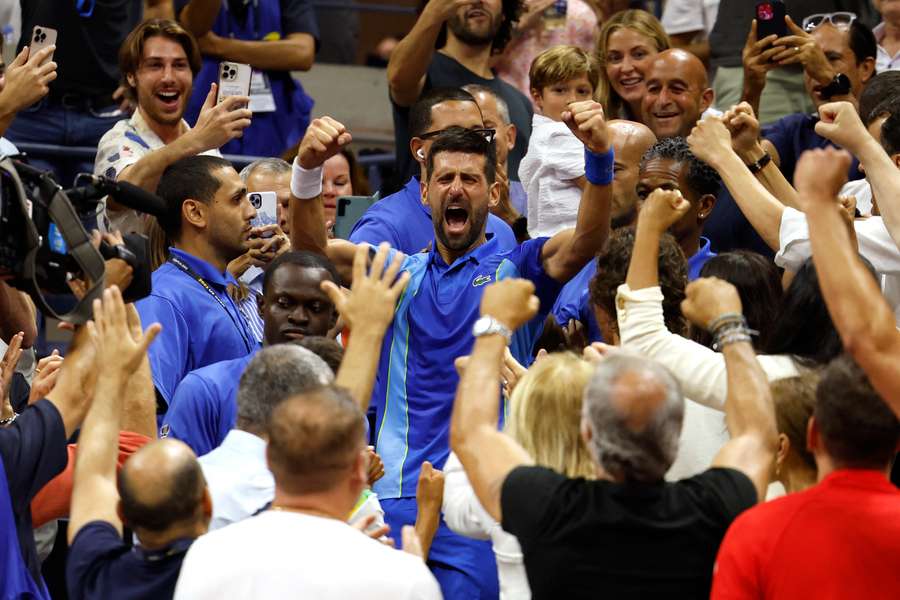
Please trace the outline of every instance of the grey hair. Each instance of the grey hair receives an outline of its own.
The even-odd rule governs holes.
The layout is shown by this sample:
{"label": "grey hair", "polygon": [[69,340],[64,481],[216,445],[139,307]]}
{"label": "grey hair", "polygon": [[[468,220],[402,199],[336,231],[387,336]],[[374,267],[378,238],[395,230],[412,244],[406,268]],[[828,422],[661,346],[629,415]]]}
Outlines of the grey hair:
{"label": "grey hair", "polygon": [[273,173],[277,175],[291,172],[291,165],[287,162],[280,158],[262,158],[254,161],[243,168],[239,174],[243,183],[246,183],[253,172],[259,169],[265,172]]}
{"label": "grey hair", "polygon": [[504,125],[510,125],[510,117],[508,103],[494,90],[486,86],[479,84],[468,84],[461,87],[463,90],[469,93],[474,97],[478,93],[484,93],[492,96],[495,100],[497,104],[499,115],[502,120]]}
{"label": "grey hair", "polygon": [[[600,363],[585,389],[583,405],[583,420],[591,430],[590,448],[598,464],[617,481],[657,482],[662,479],[675,460],[682,426],[685,402],[679,384],[665,367],[651,360],[619,352],[609,356]],[[642,429],[637,431],[626,423],[626,416],[613,404],[613,390],[618,380],[628,373],[648,375],[662,387],[665,393],[665,399]]]}
{"label": "grey hair", "polygon": [[331,383],[334,378],[333,372],[321,358],[309,350],[293,344],[277,344],[263,349],[250,361],[241,377],[237,397],[238,418],[246,426],[257,428],[265,428],[274,409],[280,402],[294,395],[301,394]]}

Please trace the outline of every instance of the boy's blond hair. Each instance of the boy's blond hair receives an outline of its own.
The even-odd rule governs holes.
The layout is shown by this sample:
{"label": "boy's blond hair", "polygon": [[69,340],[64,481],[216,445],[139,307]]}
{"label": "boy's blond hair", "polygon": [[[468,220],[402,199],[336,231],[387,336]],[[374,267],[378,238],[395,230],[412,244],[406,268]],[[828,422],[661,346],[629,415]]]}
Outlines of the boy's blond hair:
{"label": "boy's blond hair", "polygon": [[531,88],[540,92],[547,86],[571,80],[582,75],[586,76],[594,91],[596,92],[600,75],[599,61],[592,55],[577,46],[567,45],[559,45],[544,51],[534,59],[530,68],[529,75]]}

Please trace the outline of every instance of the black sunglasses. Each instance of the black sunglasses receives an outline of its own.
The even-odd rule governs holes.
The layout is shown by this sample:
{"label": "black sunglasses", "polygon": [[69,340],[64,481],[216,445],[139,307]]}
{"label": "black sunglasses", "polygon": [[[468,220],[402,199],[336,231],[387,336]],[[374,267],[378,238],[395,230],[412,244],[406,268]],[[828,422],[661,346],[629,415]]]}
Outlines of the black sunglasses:
{"label": "black sunglasses", "polygon": [[[482,135],[488,143],[493,142],[497,130],[489,128],[479,128],[467,130]],[[427,132],[418,136],[419,139],[426,140],[435,138],[448,131],[451,129],[460,129],[457,127],[453,127],[442,130]]]}

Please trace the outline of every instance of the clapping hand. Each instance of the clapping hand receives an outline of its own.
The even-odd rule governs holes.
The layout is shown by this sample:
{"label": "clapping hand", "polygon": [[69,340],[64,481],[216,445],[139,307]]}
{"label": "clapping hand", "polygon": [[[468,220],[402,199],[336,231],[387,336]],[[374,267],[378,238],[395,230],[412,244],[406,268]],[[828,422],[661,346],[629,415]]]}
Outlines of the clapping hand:
{"label": "clapping hand", "polygon": [[305,169],[313,169],[322,165],[326,160],[339,153],[341,149],[352,141],[352,137],[343,124],[328,116],[312,120],[299,146],[297,159],[301,167]]}
{"label": "clapping hand", "polygon": [[407,284],[411,275],[406,270],[398,277],[403,261],[403,255],[399,253],[395,256],[390,264],[386,264],[390,248],[387,243],[382,242],[367,272],[366,267],[370,248],[366,245],[359,245],[356,249],[353,265],[353,279],[349,294],[345,294],[336,284],[330,281],[321,282],[322,289],[329,297],[351,331],[351,335],[363,328],[383,333],[393,320],[396,304]]}
{"label": "clapping hand", "polygon": [[576,137],[591,151],[597,153],[605,153],[610,149],[609,135],[602,105],[592,100],[569,103],[568,109],[562,112],[562,119]]}
{"label": "clapping hand", "polygon": [[104,290],[102,297],[93,301],[94,321],[88,322],[87,327],[95,345],[99,364],[103,365],[102,374],[118,375],[125,381],[137,370],[146,353],[149,346],[161,330],[161,326],[157,323],[151,324],[144,333],[133,324],[137,316],[133,304],[126,307],[118,287],[114,286]]}
{"label": "clapping hand", "polygon": [[645,226],[660,234],[665,232],[688,212],[690,208],[690,202],[684,198],[679,190],[671,190],[655,189],[643,202],[638,218],[639,226]]}
{"label": "clapping hand", "polygon": [[21,344],[24,338],[24,332],[19,332],[12,337],[0,363],[0,393],[2,393],[2,405],[0,405],[0,419],[7,419],[14,416],[14,412],[10,402],[9,394],[10,388],[15,371],[22,352],[21,348]]}
{"label": "clapping hand", "polygon": [[517,329],[532,319],[537,313],[540,303],[538,298],[534,295],[535,287],[531,281],[524,279],[504,279],[488,286],[485,290],[481,303],[481,316],[491,316],[512,331]]}
{"label": "clapping hand", "polygon": [[798,200],[801,209],[805,212],[822,209],[824,205],[831,205],[835,203],[841,189],[847,181],[848,170],[852,159],[848,152],[829,147],[824,149],[815,149],[804,152],[799,159],[795,170],[794,183],[798,192]]}
{"label": "clapping hand", "polygon": [[48,395],[56,384],[64,358],[60,356],[58,350],[54,350],[50,355],[38,361],[32,383],[28,401],[29,405]]}
{"label": "clapping hand", "polygon": [[685,290],[686,298],[681,304],[682,314],[695,325],[707,330],[710,324],[719,317],[726,314],[742,314],[742,307],[740,297],[737,290],[731,283],[717,278],[716,277],[698,279],[690,283]]}

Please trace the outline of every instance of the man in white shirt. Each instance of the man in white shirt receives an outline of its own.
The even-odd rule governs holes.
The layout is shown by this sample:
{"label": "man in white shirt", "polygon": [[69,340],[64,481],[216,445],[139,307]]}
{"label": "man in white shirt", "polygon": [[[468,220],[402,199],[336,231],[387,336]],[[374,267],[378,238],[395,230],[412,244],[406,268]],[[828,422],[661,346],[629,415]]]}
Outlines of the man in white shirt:
{"label": "man in white shirt", "polygon": [[875,0],[876,9],[881,13],[883,21],[872,29],[878,45],[876,60],[876,72],[880,73],[889,70],[900,69],[900,0]]}
{"label": "man in white shirt", "polygon": [[682,48],[691,52],[705,62],[709,61],[710,49],[708,37],[716,21],[719,5],[719,0],[668,0],[665,4],[661,22],[674,47]]}
{"label": "man in white shirt", "polygon": [[[270,510],[197,539],[185,558],[174,598],[180,600],[298,597],[324,600],[354,598],[383,599],[424,599],[441,598],[439,586],[420,558],[382,545],[346,524],[346,519],[366,485],[368,461],[365,439],[365,416],[347,392],[330,385],[283,401],[273,410],[267,429],[269,440],[266,457],[275,480],[275,497]],[[403,548],[418,546],[413,542]]]}
{"label": "man in white shirt", "polygon": [[[229,96],[216,106],[217,86],[212,86],[195,128],[191,129],[182,117],[191,94],[194,76],[202,64],[195,39],[173,20],[147,20],[130,33],[120,54],[120,69],[125,79],[128,95],[136,102],[137,108],[131,118],[120,121],[100,139],[93,173],[112,179],[128,182],[155,193],[161,175],[166,168],[181,158],[198,154],[211,154],[219,156],[218,148],[241,134],[250,123],[251,112],[245,108],[250,98],[242,96]],[[111,229],[125,232],[145,230],[144,224],[138,213],[110,201],[106,207]]]}

